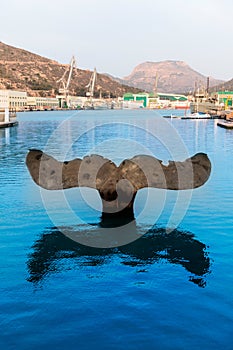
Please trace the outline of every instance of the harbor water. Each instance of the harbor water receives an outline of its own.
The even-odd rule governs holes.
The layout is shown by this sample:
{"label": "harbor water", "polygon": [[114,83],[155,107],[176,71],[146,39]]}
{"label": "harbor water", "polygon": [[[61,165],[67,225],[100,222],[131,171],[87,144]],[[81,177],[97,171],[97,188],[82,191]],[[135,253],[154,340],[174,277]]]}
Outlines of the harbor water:
{"label": "harbor water", "polygon": [[[12,128],[0,129],[0,214],[0,267],[1,271],[0,294],[0,347],[5,350],[60,349],[142,350],[147,349],[232,349],[233,315],[233,188],[232,180],[233,168],[233,131],[219,128],[216,120],[187,120],[162,118],[161,115],[185,113],[181,111],[116,110],[94,111],[74,111],[34,112],[18,113],[18,125]],[[137,154],[150,154],[162,160],[166,165],[169,160],[182,160],[199,152],[207,153],[213,167],[210,178],[203,186],[192,191],[169,191],[158,189],[143,189],[138,192],[135,202],[135,228],[139,237],[108,248],[89,244],[89,238],[100,235],[101,203],[97,192],[93,189],[75,188],[64,191],[64,196],[60,196],[60,191],[41,190],[32,180],[25,164],[25,159],[29,149],[40,149],[62,161],[97,153],[118,163]],[[64,227],[75,228],[76,236],[75,240],[64,234]],[[86,245],[79,241],[79,234],[88,238]]]}

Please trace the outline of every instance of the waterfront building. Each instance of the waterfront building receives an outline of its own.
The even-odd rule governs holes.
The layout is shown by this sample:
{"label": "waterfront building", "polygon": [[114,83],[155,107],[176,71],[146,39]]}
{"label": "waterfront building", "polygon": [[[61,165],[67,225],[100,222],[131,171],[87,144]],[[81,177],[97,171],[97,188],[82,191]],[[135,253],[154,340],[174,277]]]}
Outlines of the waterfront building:
{"label": "waterfront building", "polygon": [[8,103],[8,90],[0,90],[0,109],[2,109],[9,108]]}
{"label": "waterfront building", "polygon": [[187,96],[179,94],[178,94],[158,93],[157,94],[159,101],[159,105],[163,108],[186,109],[188,109],[190,104]]}
{"label": "waterfront building", "polygon": [[17,111],[24,109],[27,103],[27,93],[23,91],[7,90],[0,90],[0,108],[9,108],[10,110],[14,110]]}
{"label": "waterfront building", "polygon": [[217,100],[219,105],[223,105],[225,108],[226,109],[231,108],[233,105],[233,91],[218,91],[217,94]]}
{"label": "waterfront building", "polygon": [[16,94],[15,95],[15,91],[7,90],[0,90],[0,127],[9,126],[10,123],[11,125],[11,120],[16,117],[16,113],[17,101],[22,102],[22,99],[19,99],[19,97],[23,97]]}
{"label": "waterfront building", "polygon": [[86,97],[78,96],[68,96],[68,107],[74,109],[79,108],[83,108],[85,103],[87,99]]}
{"label": "waterfront building", "polygon": [[7,108],[8,110],[8,97],[7,90],[0,90],[0,123],[4,122],[5,120],[5,112]]}
{"label": "waterfront building", "polygon": [[157,93],[156,95],[148,93],[142,93],[136,94],[130,93],[126,93],[123,97],[124,105],[128,104],[128,108],[130,106],[137,106],[140,108],[146,107],[147,108],[182,108],[189,108],[189,101],[187,96],[178,94]]}
{"label": "waterfront building", "polygon": [[[16,111],[37,110],[54,110],[58,109],[62,107],[61,102],[61,96],[59,95],[55,97],[28,96],[26,91],[20,91],[10,90],[4,89],[6,90],[0,90],[0,110],[5,110],[7,107],[11,111],[18,112]],[[68,104],[66,107],[75,109],[78,108],[82,108],[87,98],[78,96],[68,96]]]}
{"label": "waterfront building", "polygon": [[32,110],[51,110],[58,109],[59,107],[59,102],[58,98],[48,97],[38,97],[34,96],[32,97],[28,96],[27,99],[27,109]]}
{"label": "waterfront building", "polygon": [[123,107],[126,108],[139,108],[148,107],[148,102],[149,94],[147,93],[134,94],[132,93],[125,93],[123,97]]}

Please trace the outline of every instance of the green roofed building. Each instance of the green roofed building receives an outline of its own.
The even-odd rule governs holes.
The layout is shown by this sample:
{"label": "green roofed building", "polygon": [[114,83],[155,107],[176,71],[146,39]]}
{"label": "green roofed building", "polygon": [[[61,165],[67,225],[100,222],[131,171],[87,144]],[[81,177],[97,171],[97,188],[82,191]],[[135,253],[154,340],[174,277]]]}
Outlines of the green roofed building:
{"label": "green roofed building", "polygon": [[183,95],[171,94],[157,93],[159,94],[157,94],[160,100],[167,100],[172,102],[177,101],[187,101],[187,97]]}
{"label": "green roofed building", "polygon": [[218,99],[218,103],[220,104],[224,104],[225,108],[228,108],[233,106],[233,102],[232,104],[233,98],[233,91],[220,91],[218,92],[217,93]]}
{"label": "green roofed building", "polygon": [[131,94],[133,93],[126,93],[125,95],[124,93],[123,100],[126,101],[134,101],[136,106],[137,103],[138,105],[139,106],[146,107],[148,106],[148,102],[149,94],[147,93]]}
{"label": "green roofed building", "polygon": [[128,102],[128,106],[129,105],[131,101],[131,104],[138,105],[139,107],[156,108],[170,107],[177,108],[187,108],[189,107],[189,103],[188,98],[184,95],[173,94],[161,93],[157,93],[156,95],[147,93],[142,93],[136,94],[130,93],[126,93],[123,97],[123,101]]}

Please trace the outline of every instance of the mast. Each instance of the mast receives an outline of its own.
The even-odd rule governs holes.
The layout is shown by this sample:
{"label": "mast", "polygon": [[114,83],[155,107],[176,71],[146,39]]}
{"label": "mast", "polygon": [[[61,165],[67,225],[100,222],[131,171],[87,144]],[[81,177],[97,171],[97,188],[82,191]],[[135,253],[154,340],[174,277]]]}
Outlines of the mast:
{"label": "mast", "polygon": [[157,92],[158,78],[158,73],[156,72],[155,78],[155,82],[153,91],[155,98],[157,96]]}
{"label": "mast", "polygon": [[208,76],[207,78],[207,83],[206,90],[207,96],[209,93],[209,88],[210,80]]}

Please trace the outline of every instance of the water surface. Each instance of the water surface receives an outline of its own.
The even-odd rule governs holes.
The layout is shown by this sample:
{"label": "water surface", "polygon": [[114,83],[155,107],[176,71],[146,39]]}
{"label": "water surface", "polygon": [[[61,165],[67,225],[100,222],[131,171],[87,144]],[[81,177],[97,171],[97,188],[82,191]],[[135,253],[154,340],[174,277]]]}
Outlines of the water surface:
{"label": "water surface", "polygon": [[[0,247],[1,288],[0,311],[1,332],[0,343],[2,349],[96,349],[232,349],[233,313],[233,284],[232,280],[233,260],[233,225],[232,208],[233,188],[231,178],[233,171],[232,151],[233,147],[233,131],[217,127],[215,120],[167,120],[168,125],[159,123],[160,118],[154,111],[82,111],[78,112],[31,112],[18,114],[19,126],[0,130],[0,199],[1,226]],[[207,153],[212,163],[212,172],[209,180],[204,186],[180,198],[182,203],[172,215],[178,193],[154,189],[138,193],[135,205],[136,229],[146,235],[135,241],[124,246],[108,249],[92,248],[72,241],[60,231],[56,220],[61,219],[60,225],[73,225],[72,217],[58,200],[52,203],[52,214],[46,210],[39,189],[32,181],[25,165],[25,158],[29,148],[45,149],[60,160],[82,157],[93,151],[100,153],[119,164],[123,159],[143,152],[150,153],[166,162],[173,156],[182,160],[184,150],[191,156],[197,152]],[[80,220],[80,228],[86,232],[91,229],[97,235],[101,219],[99,195],[93,190],[82,192],[78,189],[70,189],[66,194],[69,205]],[[166,229],[178,223],[173,232]],[[179,137],[185,145],[182,149]],[[172,111],[161,111],[166,115]]]}

